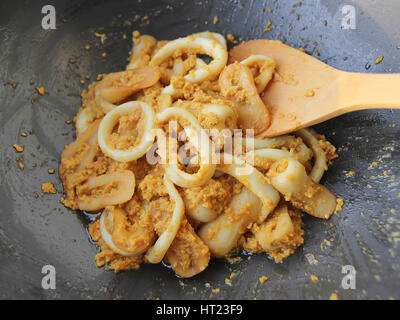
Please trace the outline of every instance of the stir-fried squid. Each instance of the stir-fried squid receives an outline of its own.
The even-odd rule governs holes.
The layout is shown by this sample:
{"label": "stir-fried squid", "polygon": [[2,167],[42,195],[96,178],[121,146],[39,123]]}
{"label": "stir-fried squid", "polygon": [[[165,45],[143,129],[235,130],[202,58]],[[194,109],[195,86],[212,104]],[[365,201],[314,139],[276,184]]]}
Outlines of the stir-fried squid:
{"label": "stir-fried squid", "polygon": [[[100,124],[98,134],[99,144],[103,152],[108,156],[117,161],[126,162],[136,160],[142,157],[149,149],[154,141],[154,137],[151,132],[154,126],[155,116],[155,112],[150,106],[143,102],[136,102],[128,102],[115,108],[104,117]],[[132,121],[136,122],[135,131],[141,131],[137,133],[141,136],[135,140],[140,140],[138,144],[131,146],[130,145],[128,150],[121,150],[110,146],[110,141],[114,128],[123,116],[132,116]],[[140,125],[140,116],[144,116],[144,125]],[[129,132],[125,132],[125,136],[134,136],[134,132]]]}
{"label": "stir-fried squid", "polygon": [[258,93],[254,80],[254,78],[249,68],[242,64],[235,63],[226,67],[221,73],[219,79],[219,83],[221,91],[224,96],[233,100],[237,105],[239,116],[239,124],[242,129],[253,129],[256,136],[266,130],[269,126],[271,121],[269,111],[262,101]]}
{"label": "stir-fried squid", "polygon": [[[242,249],[252,252],[266,252],[276,261],[280,261],[294,252],[303,242],[300,210],[318,218],[328,219],[338,206],[334,194],[319,183],[332,159],[336,157],[335,148],[323,137],[308,129],[303,129],[291,135],[263,139],[263,133],[271,122],[268,106],[264,105],[259,94],[268,95],[268,84],[275,75],[275,60],[267,56],[251,55],[245,60],[227,65],[228,53],[225,37],[218,33],[202,32],[172,41],[157,41],[154,37],[134,32],[134,45],[126,70],[105,75],[82,93],[83,104],[75,119],[77,139],[66,148],[62,154],[60,173],[66,197],[61,200],[66,206],[92,213],[101,213],[90,227],[91,236],[102,250],[96,257],[96,262],[116,270],[137,269],[142,262],[155,263],[165,262],[181,277],[191,277],[201,272],[208,266],[210,257],[227,257],[235,250]],[[207,63],[204,55],[211,57],[211,62]]]}
{"label": "stir-fried squid", "polygon": [[[78,200],[78,205],[81,210],[90,211],[97,211],[108,206],[120,204],[128,201],[133,197],[135,186],[135,176],[130,170],[125,170],[99,176],[92,176],[87,179],[87,186],[88,194],[81,196]],[[100,192],[95,192],[100,188]]]}
{"label": "stir-fried squid", "polygon": [[169,175],[171,180],[180,187],[188,188],[192,187],[201,186],[211,179],[215,172],[216,166],[213,162],[213,148],[209,139],[206,135],[202,133],[201,127],[197,120],[190,112],[180,108],[173,107],[165,110],[157,117],[159,123],[163,123],[169,121],[173,118],[183,121],[185,124],[184,128],[188,135],[189,142],[200,152],[200,168],[198,172],[194,174],[190,174],[179,168],[178,164],[174,163],[170,163],[166,169],[166,171]]}
{"label": "stir-fried squid", "polygon": [[252,73],[253,72],[255,84],[256,84],[258,93],[261,94],[265,89],[272,78],[274,74],[276,63],[272,58],[262,55],[253,55],[240,62],[244,65],[251,69]]}
{"label": "stir-fried squid", "polygon": [[153,37],[149,35],[144,35],[136,39],[134,37],[134,44],[131,57],[128,65],[126,69],[128,70],[146,66],[148,65],[150,61],[157,43],[157,40]]}
{"label": "stir-fried squid", "polygon": [[159,70],[155,67],[146,67],[134,69],[130,69],[126,71],[108,74],[97,85],[95,89],[95,100],[99,108],[105,113],[107,113],[115,108],[117,103],[119,103],[140,90],[150,87],[157,83],[160,77]]}

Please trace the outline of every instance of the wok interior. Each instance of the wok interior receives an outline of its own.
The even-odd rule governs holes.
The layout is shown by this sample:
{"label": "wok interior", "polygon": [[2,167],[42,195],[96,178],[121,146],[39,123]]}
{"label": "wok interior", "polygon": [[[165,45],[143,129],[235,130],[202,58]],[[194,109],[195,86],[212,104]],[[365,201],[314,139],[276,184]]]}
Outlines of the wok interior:
{"label": "wok interior", "polygon": [[[390,111],[370,111],[353,113],[324,123],[316,128],[338,147],[340,156],[322,182],[345,200],[343,212],[325,224],[305,217],[306,245],[283,264],[275,265],[262,256],[255,256],[235,264],[215,261],[205,273],[194,279],[182,281],[160,270],[161,266],[146,266],[139,271],[119,274],[105,273],[86,258],[95,251],[83,231],[87,222],[63,207],[58,196],[41,195],[40,182],[53,181],[58,191],[62,192],[61,183],[55,176],[49,177],[47,169],[57,166],[62,148],[73,140],[73,127],[64,122],[74,116],[80,103],[81,80],[86,76],[121,70],[130,47],[130,33],[136,29],[161,39],[173,39],[183,35],[207,29],[225,34],[232,33],[238,39],[268,38],[282,40],[295,47],[304,47],[311,53],[320,52],[319,59],[339,69],[362,72],[400,72],[396,39],[376,18],[396,7],[396,1],[387,1],[383,9],[371,3],[367,12],[355,4],[360,13],[364,12],[356,30],[344,31],[339,28],[341,14],[339,1],[312,3],[308,1],[287,4],[271,1],[236,1],[192,3],[151,1],[134,4],[130,1],[117,1],[95,4],[79,1],[70,2],[54,1],[58,19],[56,31],[43,31],[38,24],[39,4],[30,3],[23,13],[13,1],[3,1],[0,13],[1,38],[4,49],[0,55],[3,82],[18,82],[16,89],[9,85],[0,87],[3,108],[0,119],[2,140],[11,142],[2,146],[3,161],[0,166],[3,208],[0,219],[1,238],[0,255],[5,262],[0,272],[2,297],[23,297],[30,298],[49,297],[84,298],[93,297],[110,298],[118,296],[125,298],[259,298],[327,298],[334,291],[342,298],[398,297],[398,252],[392,236],[399,230],[398,208],[400,191],[397,183],[399,155],[397,151],[399,144],[398,113]],[[57,292],[43,291],[40,286],[43,264],[54,264],[58,273]],[[344,290],[340,289],[342,265],[355,265],[359,290]],[[23,173],[16,164],[16,156],[10,145],[20,142],[27,152]],[[43,97],[35,95],[35,87],[43,86],[49,94]],[[102,45],[93,32],[106,33],[108,38]],[[268,286],[258,285],[258,278],[263,275],[269,276]],[[236,275],[230,288],[224,281],[233,271]],[[19,131],[36,131],[24,140],[19,136]],[[385,55],[384,63],[376,65],[372,62],[380,55]],[[315,284],[308,279],[314,273],[322,280]],[[263,32],[269,18],[273,22],[271,31]],[[222,290],[217,295],[205,283]],[[375,168],[367,170],[374,161],[379,162]],[[215,16],[220,17],[217,25],[212,24]],[[355,170],[355,176],[345,176],[351,170]],[[36,162],[39,169],[30,168]]]}

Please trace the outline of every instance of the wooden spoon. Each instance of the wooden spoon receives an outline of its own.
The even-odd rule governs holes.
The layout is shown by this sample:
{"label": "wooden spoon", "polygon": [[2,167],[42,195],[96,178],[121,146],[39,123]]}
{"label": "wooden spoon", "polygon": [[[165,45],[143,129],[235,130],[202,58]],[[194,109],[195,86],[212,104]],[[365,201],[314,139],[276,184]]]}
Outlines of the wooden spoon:
{"label": "wooden spoon", "polygon": [[254,54],[262,54],[274,58],[277,65],[274,77],[261,96],[264,103],[271,112],[272,119],[271,126],[259,136],[263,137],[272,137],[295,131],[324,121],[348,112],[366,109],[385,108],[400,108],[400,74],[368,74],[344,72],[333,68],[299,50],[286,45],[279,41],[273,40],[254,40],[241,44],[230,51],[229,63],[241,61]]}

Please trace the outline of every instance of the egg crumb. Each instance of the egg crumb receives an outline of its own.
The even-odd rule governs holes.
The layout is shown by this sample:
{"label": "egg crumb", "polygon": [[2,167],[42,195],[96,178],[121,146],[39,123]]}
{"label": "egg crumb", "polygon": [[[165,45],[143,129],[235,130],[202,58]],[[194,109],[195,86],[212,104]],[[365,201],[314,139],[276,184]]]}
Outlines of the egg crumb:
{"label": "egg crumb", "polygon": [[349,177],[350,176],[354,176],[355,175],[355,171],[351,170],[349,171],[346,173],[345,172],[345,176]]}
{"label": "egg crumb", "polygon": [[230,263],[236,263],[241,261],[243,259],[240,257],[226,257],[226,260]]}
{"label": "egg crumb", "polygon": [[42,186],[41,186],[43,193],[51,194],[55,194],[56,192],[56,190],[54,186],[51,182],[45,182],[47,183],[42,183]]}
{"label": "egg crumb", "polygon": [[231,43],[235,44],[239,43],[238,42],[235,38],[233,34],[229,34],[228,33],[227,38]]}
{"label": "egg crumb", "polygon": [[311,275],[310,277],[311,281],[315,283],[319,281],[319,278],[315,275]]}
{"label": "egg crumb", "polygon": [[339,296],[335,293],[332,293],[330,296],[329,300],[339,300]]}
{"label": "egg crumb", "polygon": [[259,278],[259,282],[262,284],[265,283],[268,279],[268,277],[266,276],[262,276]]}
{"label": "egg crumb", "polygon": [[142,35],[141,34],[138,30],[134,30],[132,34],[134,38],[138,38]]}
{"label": "egg crumb", "polygon": [[377,161],[373,161],[368,168],[369,170],[373,168],[378,165],[378,162]]}
{"label": "egg crumb", "polygon": [[315,94],[314,90],[307,90],[305,94],[306,97],[314,97],[315,95]]}
{"label": "egg crumb", "polygon": [[376,58],[375,62],[374,62],[376,65],[381,63],[384,59],[384,56],[383,56]]}
{"label": "egg crumb", "polygon": [[16,152],[20,153],[24,151],[24,148],[23,147],[18,145],[19,144],[14,144],[13,147],[14,148]]}
{"label": "egg crumb", "polygon": [[337,198],[336,201],[337,202],[336,207],[334,212],[335,214],[339,212],[340,211],[342,211],[343,203],[344,205],[344,200],[341,198]]}
{"label": "egg crumb", "polygon": [[96,32],[95,35],[96,37],[100,38],[102,44],[104,44],[105,41],[107,37],[106,34],[101,34]]}
{"label": "egg crumb", "polygon": [[266,27],[264,30],[264,33],[270,31],[271,30],[270,26],[272,25],[272,21],[270,20],[268,20]]}
{"label": "egg crumb", "polygon": [[43,96],[45,95],[45,89],[42,87],[37,87],[36,89],[39,94]]}

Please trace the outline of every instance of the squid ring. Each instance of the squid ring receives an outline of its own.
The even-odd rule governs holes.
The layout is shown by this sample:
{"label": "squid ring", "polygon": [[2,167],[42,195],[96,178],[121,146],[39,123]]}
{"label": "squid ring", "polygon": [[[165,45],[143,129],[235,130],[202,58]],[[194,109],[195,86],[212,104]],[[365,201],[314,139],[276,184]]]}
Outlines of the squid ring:
{"label": "squid ring", "polygon": [[303,140],[312,150],[315,158],[314,165],[310,174],[311,179],[315,182],[319,183],[324,173],[327,168],[327,160],[326,155],[323,149],[319,146],[317,138],[313,135],[309,129],[302,129],[294,133],[295,135],[301,137]]}
{"label": "squid ring", "polygon": [[286,135],[270,138],[242,138],[242,145],[245,147],[249,145],[254,145],[254,150],[267,149],[274,149],[278,150],[282,147],[286,147],[289,149],[296,148],[296,151],[293,155],[289,152],[292,157],[304,164],[312,158],[312,151],[303,143],[296,146],[295,143],[296,138],[292,136]]}
{"label": "squid ring", "polygon": [[92,176],[88,178],[87,185],[89,190],[108,185],[111,183],[117,183],[117,190],[111,192],[100,196],[85,196],[78,198],[78,205],[80,210],[91,211],[96,211],[104,208],[108,206],[121,204],[130,200],[135,192],[135,176],[133,172],[129,170],[123,170],[95,177]]}
{"label": "squid ring", "polygon": [[259,71],[259,75],[254,78],[258,93],[262,93],[265,89],[269,82],[272,78],[275,71],[276,64],[275,60],[267,56],[263,55],[252,55],[240,63],[244,65],[251,69],[254,67],[257,67]]}
{"label": "squid ring", "polygon": [[121,255],[126,256],[135,256],[139,255],[135,253],[129,253],[119,249],[114,243],[112,240],[112,236],[106,227],[106,219],[111,219],[112,222],[113,218],[113,213],[111,212],[106,208],[102,213],[100,219],[100,227],[101,235],[103,240],[112,250],[113,251]]}
{"label": "squid ring", "polygon": [[168,174],[164,174],[163,182],[166,187],[171,200],[175,202],[174,210],[169,224],[165,230],[157,240],[154,245],[154,246],[149,249],[146,255],[148,261],[155,264],[161,262],[172,243],[179,229],[184,215],[185,209],[184,203],[180,195],[171,181],[168,176]]}
{"label": "squid ring", "polygon": [[[108,113],[102,120],[99,127],[98,136],[99,146],[106,155],[117,161],[123,162],[127,162],[139,159],[141,157],[149,150],[154,140],[154,135],[150,134],[154,126],[155,116],[154,110],[147,103],[135,101],[126,103],[117,107]],[[110,137],[115,126],[121,117],[127,115],[131,114],[139,109],[140,109],[145,116],[145,126],[143,130],[143,135],[138,145],[133,146],[130,150],[120,150],[111,148],[107,143],[107,141]]]}
{"label": "squid ring", "polygon": [[156,53],[150,63],[150,66],[157,66],[178,52],[186,50],[192,51],[194,50],[201,54],[205,54],[211,56],[214,60],[209,64],[197,70],[195,70],[184,77],[186,79],[190,82],[195,83],[206,80],[218,75],[225,66],[228,59],[228,55],[227,50],[216,40],[200,37],[190,36],[188,37],[182,38],[169,42]]}
{"label": "squid ring", "polygon": [[260,149],[252,151],[251,151],[246,154],[246,158],[249,159],[253,159],[254,157],[258,157],[268,161],[274,162],[283,159],[288,159],[286,158],[294,159],[294,158],[289,152],[285,150],[275,149]]}
{"label": "squid ring", "polygon": [[[196,118],[187,110],[177,107],[172,107],[164,110],[164,111],[156,117],[159,122],[166,122],[172,118],[177,117],[185,121],[188,125],[184,126],[184,130],[187,132],[189,141],[198,151],[200,155],[200,168],[197,173],[190,174],[180,169],[176,163],[169,163],[166,169],[170,179],[177,185],[184,188],[189,188],[203,185],[211,179],[215,172],[216,168],[216,164],[213,163],[214,148],[208,136],[203,132],[201,127]],[[200,144],[196,136],[196,133],[200,135]]]}
{"label": "squid ring", "polygon": [[206,31],[204,32],[197,33],[190,35],[196,38],[205,38],[218,41],[221,46],[223,46],[227,51],[227,44],[226,40],[224,36],[218,33]]}
{"label": "squid ring", "polygon": [[233,110],[229,106],[223,105],[208,104],[204,104],[203,107],[200,112],[203,114],[212,113],[218,117],[219,121],[218,126],[217,124],[216,129],[221,130],[225,129],[226,128],[224,125],[229,118],[234,118],[235,114]]}

